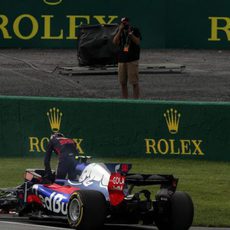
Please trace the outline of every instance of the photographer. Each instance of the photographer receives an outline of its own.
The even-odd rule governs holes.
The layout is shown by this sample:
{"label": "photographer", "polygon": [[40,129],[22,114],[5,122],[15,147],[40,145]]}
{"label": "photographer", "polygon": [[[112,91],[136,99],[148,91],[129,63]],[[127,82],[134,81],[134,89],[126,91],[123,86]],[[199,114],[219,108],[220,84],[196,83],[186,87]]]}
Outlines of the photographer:
{"label": "photographer", "polygon": [[119,47],[118,62],[118,76],[121,87],[122,94],[122,98],[128,98],[128,92],[127,81],[133,86],[133,98],[138,99],[139,97],[139,77],[138,70],[140,54],[140,44],[141,36],[140,31],[136,28],[132,27],[129,23],[129,19],[126,17],[122,18],[117,32],[113,39],[113,43]]}

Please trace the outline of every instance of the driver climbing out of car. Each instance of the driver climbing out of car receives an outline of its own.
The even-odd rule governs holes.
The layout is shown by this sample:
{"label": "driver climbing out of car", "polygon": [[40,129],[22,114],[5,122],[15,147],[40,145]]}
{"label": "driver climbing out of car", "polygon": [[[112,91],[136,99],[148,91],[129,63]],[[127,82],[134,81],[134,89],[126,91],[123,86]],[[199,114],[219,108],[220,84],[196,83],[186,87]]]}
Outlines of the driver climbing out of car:
{"label": "driver climbing out of car", "polygon": [[77,148],[76,147],[76,143],[72,139],[64,137],[65,136],[61,133],[58,133],[58,132],[51,135],[50,140],[48,144],[47,149],[44,160],[45,171],[45,175],[44,177],[52,181],[53,177],[50,164],[52,152],[55,152],[58,156],[58,163],[56,175],[56,179],[65,179],[68,174],[68,179],[72,180],[76,178],[76,172],[75,168],[76,166],[76,157],[78,154]]}

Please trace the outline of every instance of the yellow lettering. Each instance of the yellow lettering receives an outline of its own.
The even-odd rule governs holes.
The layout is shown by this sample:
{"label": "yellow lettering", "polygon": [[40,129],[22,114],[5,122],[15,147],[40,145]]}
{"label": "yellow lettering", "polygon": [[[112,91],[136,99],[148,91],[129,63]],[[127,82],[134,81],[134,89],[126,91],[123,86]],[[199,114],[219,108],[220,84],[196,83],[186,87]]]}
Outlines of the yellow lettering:
{"label": "yellow lettering", "polygon": [[[67,15],[66,17],[69,23],[69,26],[66,38],[65,35],[64,29],[58,29],[55,25],[55,31],[53,27],[56,22],[54,22],[54,15],[40,15],[44,22],[43,23],[44,26],[40,28],[40,19],[36,19],[33,15],[29,14],[24,14],[17,16],[13,23],[13,31],[16,37],[22,40],[29,40],[34,38],[38,33],[39,29],[43,30],[43,34],[40,39],[53,40],[61,40],[65,39],[70,40],[78,40],[77,31],[78,27],[83,24],[90,24],[90,20],[93,19],[100,24],[110,24],[114,22],[119,16],[112,15],[108,16],[104,15],[96,15],[91,17],[90,15]],[[9,32],[8,28],[9,24],[9,18],[5,15],[0,15],[0,31],[4,39],[12,39],[12,35]]]}
{"label": "yellow lettering", "polygon": [[[40,147],[42,151],[42,152],[46,152],[46,150],[45,146],[46,146],[49,141],[49,138],[45,137],[43,138],[42,138],[40,143]],[[46,145],[45,144],[46,142]]]}
{"label": "yellow lettering", "polygon": [[167,155],[165,154],[178,155],[205,155],[201,148],[201,143],[204,141],[200,140],[192,140],[182,139],[177,141],[173,139],[161,139],[157,140],[153,139],[145,139],[146,154],[152,154],[150,153],[158,154]]}
{"label": "yellow lettering", "polygon": [[[39,26],[37,21],[36,18],[31,15],[27,14],[23,14],[16,18],[16,19],[13,24],[13,28],[15,33],[17,37],[23,40],[27,40],[31,39],[37,34]],[[21,21],[25,19],[29,19],[32,24],[32,29],[29,35],[26,36],[21,33],[20,28]],[[28,25],[23,25],[26,26]]]}
{"label": "yellow lettering", "polygon": [[154,139],[145,139],[146,147],[146,154],[151,154],[151,148],[152,150],[156,155],[157,153],[156,148],[155,147],[156,143]]}
{"label": "yellow lettering", "polygon": [[4,40],[5,39],[11,39],[12,37],[10,36],[8,31],[6,27],[8,24],[8,18],[4,15],[0,15],[0,17],[2,21],[2,23],[0,25],[0,29],[2,32]]}
{"label": "yellow lettering", "polygon": [[84,152],[81,146],[82,140],[83,142],[83,139],[79,139],[75,138],[76,139],[72,139],[75,141],[77,150],[79,151],[79,154],[84,154]]}
{"label": "yellow lettering", "polygon": [[54,34],[52,37],[51,32],[51,19],[55,16],[51,15],[42,15],[42,18],[44,18],[44,36],[41,37],[41,39],[63,39],[63,29],[61,29],[59,35],[54,36]]}
{"label": "yellow lettering", "polygon": [[170,154],[175,155],[179,155],[180,153],[180,149],[178,148],[176,153],[175,148],[175,140],[171,139],[169,139],[171,152]]}
{"label": "yellow lettering", "polygon": [[39,139],[36,137],[29,137],[29,152],[33,152],[38,151],[36,152],[41,152],[39,146]]}
{"label": "yellow lettering", "polygon": [[[230,18],[226,17],[209,17],[209,18],[211,21],[211,37],[207,40],[212,41],[218,41],[222,40],[218,37],[218,31],[222,31],[225,32],[226,35],[228,40],[230,40]],[[218,26],[218,22],[221,22],[219,21],[225,22],[225,25],[221,26]]]}
{"label": "yellow lettering", "polygon": [[80,25],[85,24],[89,24],[90,22],[90,16],[85,15],[81,16],[73,15],[67,15],[67,18],[69,18],[69,37],[68,35],[67,39],[77,39],[78,37],[76,35],[76,30]]}
{"label": "yellow lettering", "polygon": [[[45,154],[46,150],[46,147],[49,141],[49,139],[48,137],[44,137],[39,140],[39,138],[37,137],[29,137],[29,152],[44,152]],[[76,139],[72,139],[75,141],[77,150],[79,151],[79,154],[84,154],[83,147],[82,149],[81,144],[83,140],[83,139],[74,138]]]}
{"label": "yellow lettering", "polygon": [[181,154],[184,155],[191,155],[190,144],[191,144],[190,140],[180,140],[181,144]]}
{"label": "yellow lettering", "polygon": [[191,154],[196,155],[205,155],[204,152],[203,153],[200,147],[200,144],[204,141],[200,140],[192,140],[192,142],[195,148],[193,153]]}
{"label": "yellow lettering", "polygon": [[118,18],[118,16],[108,16],[109,19],[106,23],[105,18],[105,16],[101,15],[96,15],[98,16],[93,16],[93,18],[95,18],[99,23],[100,24],[111,24],[114,20]]}
{"label": "yellow lettering", "polygon": [[167,140],[163,139],[160,139],[157,145],[157,147],[160,153],[164,155],[168,153],[169,149],[169,146]]}

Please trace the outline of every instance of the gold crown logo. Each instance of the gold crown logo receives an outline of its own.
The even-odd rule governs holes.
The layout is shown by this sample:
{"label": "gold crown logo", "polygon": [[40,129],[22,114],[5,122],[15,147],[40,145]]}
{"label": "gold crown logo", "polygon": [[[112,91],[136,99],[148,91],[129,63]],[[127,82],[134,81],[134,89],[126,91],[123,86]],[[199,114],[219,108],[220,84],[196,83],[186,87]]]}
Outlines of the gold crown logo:
{"label": "gold crown logo", "polygon": [[48,5],[52,5],[52,6],[60,4],[63,0],[43,0],[44,3]]}
{"label": "gold crown logo", "polygon": [[49,121],[51,129],[54,132],[59,132],[60,130],[61,120],[63,113],[62,115],[62,111],[61,113],[60,110],[54,107],[54,108],[49,109],[49,113],[48,111],[47,114]]}
{"label": "gold crown logo", "polygon": [[166,113],[164,113],[164,115],[168,128],[169,132],[172,134],[176,134],[178,131],[179,123],[181,115],[181,114],[176,111],[178,110],[175,110],[171,108],[171,109],[166,111]]}

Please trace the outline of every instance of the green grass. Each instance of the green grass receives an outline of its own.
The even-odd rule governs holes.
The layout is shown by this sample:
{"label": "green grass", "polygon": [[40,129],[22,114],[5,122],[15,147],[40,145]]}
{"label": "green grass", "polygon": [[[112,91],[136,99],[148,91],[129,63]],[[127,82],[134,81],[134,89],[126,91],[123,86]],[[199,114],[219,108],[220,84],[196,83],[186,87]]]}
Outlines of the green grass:
{"label": "green grass", "polygon": [[[149,173],[172,174],[179,178],[178,190],[184,191],[190,194],[193,200],[195,208],[195,215],[193,225],[208,226],[216,226],[220,227],[225,226],[230,226],[230,167],[230,163],[188,160],[148,159],[118,158],[120,159],[112,158],[106,158],[104,159],[95,159],[95,161],[112,162],[125,162],[133,164],[132,172]],[[43,163],[41,158],[0,158],[0,187],[12,187],[19,184],[23,181],[23,173],[26,168],[43,168]],[[56,160],[54,157],[52,161],[53,168],[55,168]]]}

